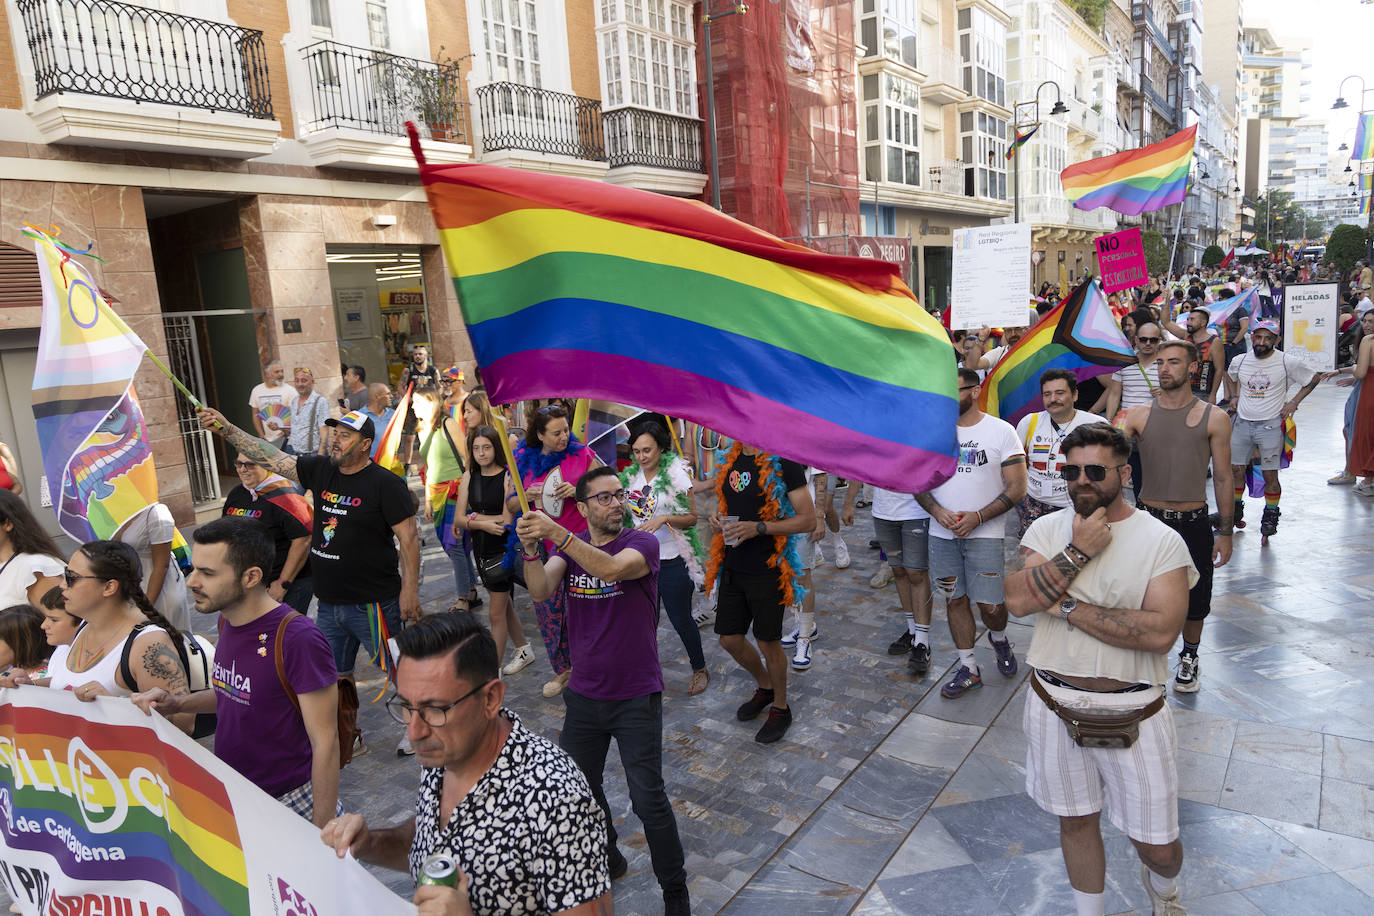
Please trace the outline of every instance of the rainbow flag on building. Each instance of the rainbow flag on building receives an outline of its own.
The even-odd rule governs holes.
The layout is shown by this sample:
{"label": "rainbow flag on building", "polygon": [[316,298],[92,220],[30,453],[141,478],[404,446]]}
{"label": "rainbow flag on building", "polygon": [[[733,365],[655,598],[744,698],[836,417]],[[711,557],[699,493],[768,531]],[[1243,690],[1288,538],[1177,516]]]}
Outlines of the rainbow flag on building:
{"label": "rainbow flag on building", "polygon": [[1084,210],[1106,207],[1119,213],[1134,215],[1155,210],[1184,201],[1192,161],[1197,125],[1193,125],[1156,144],[1070,165],[1060,173],[1061,183],[1067,197],[1076,208]]}
{"label": "rainbow flag on building", "polygon": [[1374,159],[1374,113],[1362,113],[1358,116],[1356,129],[1355,140],[1352,146],[1350,160],[1363,160]]}
{"label": "rainbow flag on building", "polygon": [[412,142],[477,360],[493,403],[554,396],[591,398],[630,404],[685,419],[792,460],[906,492],[926,490],[954,473],[957,408],[954,364],[947,335],[900,280],[897,267],[882,261],[822,254],[778,239],[696,202],[598,182],[477,164],[426,166],[413,130]]}
{"label": "rainbow flag on building", "polygon": [[[46,476],[53,490],[53,503],[60,528],[79,542],[111,538],[129,519],[158,500],[158,486],[146,423],[132,382],[147,346],[111,308],[91,276],[72,256],[83,255],[37,229],[25,227],[24,234],[35,241],[43,300],[42,320],[33,384],[32,404]],[[186,540],[176,531],[171,549],[179,565],[190,562]]]}
{"label": "rainbow flag on building", "polygon": [[979,395],[980,409],[1015,425],[1023,416],[1043,409],[1039,380],[1044,371],[1053,368],[1072,370],[1080,382],[1137,363],[1137,358],[1097,284],[1089,277],[1062,302],[1048,313],[1013,346],[987,375]]}

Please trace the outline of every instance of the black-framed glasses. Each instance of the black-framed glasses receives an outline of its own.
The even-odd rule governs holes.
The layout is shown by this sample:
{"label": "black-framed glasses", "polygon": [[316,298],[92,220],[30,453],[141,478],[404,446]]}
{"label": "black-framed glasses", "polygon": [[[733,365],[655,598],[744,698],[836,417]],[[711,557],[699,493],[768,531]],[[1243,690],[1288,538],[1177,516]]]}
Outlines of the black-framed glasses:
{"label": "black-framed glasses", "polygon": [[431,728],[439,728],[446,724],[449,711],[480,691],[496,679],[492,679],[474,688],[456,700],[444,706],[423,705],[413,706],[401,701],[399,695],[393,695],[384,704],[390,716],[401,725],[408,725],[413,717],[418,712],[423,722]]}
{"label": "black-framed glasses", "polygon": [[627,493],[625,489],[620,489],[615,491],[608,491],[591,494],[581,502],[590,502],[595,501],[598,506],[605,507],[610,506],[613,501],[621,503],[625,502],[627,498]]}
{"label": "black-framed glasses", "polygon": [[1100,482],[1106,479],[1108,469],[1118,469],[1127,465],[1121,464],[1110,467],[1095,464],[1083,465],[1065,464],[1060,466],[1059,471],[1065,481],[1072,482],[1077,481],[1081,474],[1085,474],[1088,480],[1092,482]]}
{"label": "black-framed glasses", "polygon": [[961,392],[975,389],[980,386],[975,384],[976,385],[960,386],[958,390]]}
{"label": "black-framed glasses", "polygon": [[74,572],[69,566],[63,569],[62,577],[65,583],[68,587],[72,587],[79,581],[83,579],[90,579],[103,581],[106,577],[91,575],[84,575]]}

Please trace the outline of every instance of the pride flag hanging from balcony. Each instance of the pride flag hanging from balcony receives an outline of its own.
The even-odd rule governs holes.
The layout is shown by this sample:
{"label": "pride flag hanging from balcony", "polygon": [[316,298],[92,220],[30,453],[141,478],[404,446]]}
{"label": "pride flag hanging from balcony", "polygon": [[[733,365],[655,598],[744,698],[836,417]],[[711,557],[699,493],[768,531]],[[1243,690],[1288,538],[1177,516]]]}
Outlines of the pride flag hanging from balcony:
{"label": "pride flag hanging from balcony", "polygon": [[1158,143],[1108,156],[1070,165],[1061,172],[1061,183],[1070,202],[1078,209],[1089,210],[1106,207],[1119,213],[1133,215],[1153,211],[1181,202],[1185,199],[1197,128],[1195,124]]}

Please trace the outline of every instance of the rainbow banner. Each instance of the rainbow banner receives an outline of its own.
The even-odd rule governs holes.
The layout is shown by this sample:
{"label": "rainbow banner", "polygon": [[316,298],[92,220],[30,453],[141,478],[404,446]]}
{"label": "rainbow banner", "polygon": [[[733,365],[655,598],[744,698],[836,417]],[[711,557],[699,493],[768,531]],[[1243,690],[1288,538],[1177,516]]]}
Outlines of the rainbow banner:
{"label": "rainbow banner", "polygon": [[1065,168],[1059,176],[1066,195],[1075,208],[1085,210],[1106,207],[1119,213],[1134,215],[1155,210],[1184,201],[1192,161],[1197,124],[1158,143],[1108,156],[1076,163]]}
{"label": "rainbow banner", "polygon": [[319,830],[247,781],[159,716],[147,717],[126,700],[107,698],[82,704],[70,692],[33,687],[0,690],[0,882],[23,914],[57,916],[120,914],[155,916],[249,916],[253,914],[414,913],[414,907],[392,894],[356,862],[340,860],[319,841]]}
{"label": "rainbow banner", "polygon": [[409,414],[411,397],[414,386],[413,381],[408,386],[392,415],[385,429],[381,431],[374,430],[376,434],[372,461],[404,477],[404,467],[398,459],[398,455],[406,419]]}
{"label": "rainbow banner", "polygon": [[1374,159],[1374,113],[1361,113],[1358,117],[1355,138],[1351,151],[1350,160],[1363,160]]}
{"label": "rainbow banner", "polygon": [[1022,133],[1018,127],[1015,131],[1015,138],[1008,146],[1005,156],[1006,160],[1011,160],[1016,154],[1019,149],[1027,143],[1036,132],[1040,125],[1035,123],[1030,129]]}
{"label": "rainbow banner", "polygon": [[1361,196],[1359,212],[1359,215],[1367,217],[1371,215],[1371,201],[1374,201],[1374,194],[1366,194]]}
{"label": "rainbow banner", "polygon": [[1062,302],[1049,312],[1014,345],[988,374],[979,393],[979,408],[1014,425],[1024,416],[1043,409],[1039,379],[1044,371],[1054,368],[1073,370],[1079,382],[1136,363],[1137,358],[1098,286],[1090,277],[1084,281]]}
{"label": "rainbow banner", "polygon": [[695,202],[599,182],[483,165],[426,166],[414,132],[412,143],[472,344],[494,404],[538,397],[584,397],[634,405],[692,421],[789,459],[906,492],[926,490],[954,473],[956,407],[954,366],[947,335],[900,280],[897,267],[882,261],[822,254],[779,239]]}

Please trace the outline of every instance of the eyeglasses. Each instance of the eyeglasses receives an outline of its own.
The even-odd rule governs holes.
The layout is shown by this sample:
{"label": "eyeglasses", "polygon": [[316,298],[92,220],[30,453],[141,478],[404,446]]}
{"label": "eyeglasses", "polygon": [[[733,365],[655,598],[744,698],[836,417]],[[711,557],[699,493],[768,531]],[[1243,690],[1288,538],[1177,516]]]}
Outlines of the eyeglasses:
{"label": "eyeglasses", "polygon": [[[1083,465],[1065,464],[1060,467],[1060,473],[1065,481],[1072,482],[1077,481],[1081,474],[1085,474],[1089,481],[1098,482],[1105,480],[1109,467],[1095,464]],[[1110,467],[1110,469],[1118,469],[1127,465],[1121,464]]]}
{"label": "eyeglasses", "polygon": [[402,701],[398,695],[394,695],[385,702],[385,707],[393,719],[400,724],[407,726],[417,712],[425,724],[432,728],[441,728],[447,723],[448,712],[496,680],[494,679],[481,684],[451,703],[443,706],[424,705],[412,706]]}
{"label": "eyeglasses", "polygon": [[968,386],[960,386],[958,390],[961,392],[974,389],[980,386],[978,385],[970,385]]}
{"label": "eyeglasses", "polygon": [[256,467],[257,463],[250,461],[239,461],[237,460],[233,462],[235,468],[240,469],[246,469]]}
{"label": "eyeglasses", "polygon": [[1162,338],[1158,337],[1153,337],[1137,336],[1136,341],[1140,344],[1157,344],[1161,342]]}
{"label": "eyeglasses", "polygon": [[627,492],[623,488],[615,491],[608,491],[591,494],[584,500],[578,500],[584,502],[590,502],[594,501],[600,506],[605,507],[611,505],[613,501],[621,503],[625,502],[627,498]]}
{"label": "eyeglasses", "polygon": [[72,587],[81,579],[105,580],[105,577],[79,574],[68,567],[63,570],[62,576],[65,583],[68,587]]}

